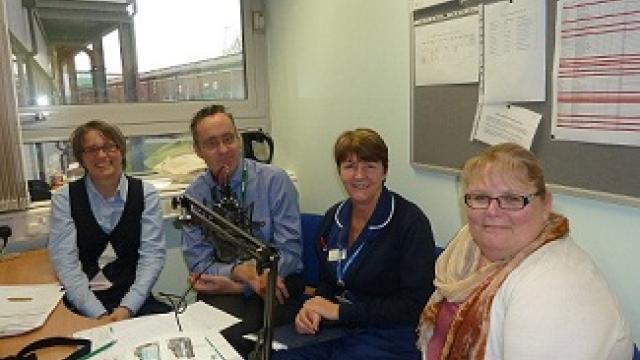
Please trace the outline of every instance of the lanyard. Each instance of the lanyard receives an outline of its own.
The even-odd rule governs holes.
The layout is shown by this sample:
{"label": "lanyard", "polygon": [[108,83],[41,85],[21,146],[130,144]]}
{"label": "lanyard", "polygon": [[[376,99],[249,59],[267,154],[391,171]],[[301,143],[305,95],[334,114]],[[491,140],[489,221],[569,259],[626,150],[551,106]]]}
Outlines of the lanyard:
{"label": "lanyard", "polygon": [[[346,257],[347,253],[347,250],[343,248],[340,241],[340,245],[337,263],[336,268],[337,280],[338,286],[344,286],[344,276],[354,261],[359,255],[367,240],[369,234],[367,232],[364,239],[361,243],[353,253],[347,260],[343,267],[343,261]],[[368,229],[364,231],[368,231]]]}
{"label": "lanyard", "polygon": [[244,159],[242,159],[242,163],[243,163],[242,167],[241,188],[241,206],[244,207],[246,202],[246,195],[248,180],[248,174],[247,161]]}
{"label": "lanyard", "polygon": [[344,248],[347,241],[343,241],[343,233],[345,228],[339,218],[343,207],[347,202],[346,200],[339,205],[334,214],[334,221],[340,229],[339,231],[337,245],[338,245],[336,263],[336,268],[337,282],[339,286],[344,286],[344,276],[367,242],[373,235],[371,232],[379,230],[385,227],[391,220],[395,212],[395,200],[392,195],[390,198],[389,212],[387,218],[382,223],[374,225],[369,224],[364,228],[359,236],[362,240],[351,256],[347,259],[348,251]]}

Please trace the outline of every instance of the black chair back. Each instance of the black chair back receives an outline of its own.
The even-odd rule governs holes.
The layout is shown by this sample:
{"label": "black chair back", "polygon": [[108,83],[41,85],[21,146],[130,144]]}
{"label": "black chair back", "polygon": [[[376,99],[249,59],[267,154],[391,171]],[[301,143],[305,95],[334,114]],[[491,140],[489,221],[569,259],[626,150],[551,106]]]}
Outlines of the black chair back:
{"label": "black chair back", "polygon": [[244,157],[264,163],[270,164],[273,158],[274,150],[274,145],[272,137],[261,129],[248,129],[239,131],[243,141],[243,151]]}

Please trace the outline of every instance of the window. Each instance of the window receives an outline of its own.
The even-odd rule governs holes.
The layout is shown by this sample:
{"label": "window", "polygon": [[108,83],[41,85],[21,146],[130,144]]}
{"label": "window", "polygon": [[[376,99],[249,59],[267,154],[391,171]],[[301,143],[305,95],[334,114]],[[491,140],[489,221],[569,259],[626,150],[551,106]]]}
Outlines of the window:
{"label": "window", "polygon": [[[75,126],[91,118],[97,118],[121,125],[125,133],[135,135],[175,133],[186,131],[185,120],[206,103],[215,102],[225,104],[241,122],[244,117],[258,120],[250,125],[266,127],[265,44],[261,22],[262,0],[95,0],[91,1],[69,0],[65,1],[37,0],[28,8],[29,1],[8,0],[9,24],[14,62],[24,142],[34,142],[64,139]],[[153,128],[147,127],[141,132],[140,124],[154,123]]]}
{"label": "window", "polygon": [[[9,60],[11,64],[22,131],[23,151],[27,177],[46,180],[67,163],[66,140],[74,127],[91,119],[101,119],[118,125],[138,149],[147,149],[159,139],[183,136],[188,129],[188,120],[195,111],[210,102],[222,103],[233,113],[240,127],[267,127],[265,44],[262,15],[262,0],[68,0],[64,1],[42,0],[27,2],[19,0],[6,0],[6,19],[11,47]],[[142,171],[147,167],[132,170]]]}

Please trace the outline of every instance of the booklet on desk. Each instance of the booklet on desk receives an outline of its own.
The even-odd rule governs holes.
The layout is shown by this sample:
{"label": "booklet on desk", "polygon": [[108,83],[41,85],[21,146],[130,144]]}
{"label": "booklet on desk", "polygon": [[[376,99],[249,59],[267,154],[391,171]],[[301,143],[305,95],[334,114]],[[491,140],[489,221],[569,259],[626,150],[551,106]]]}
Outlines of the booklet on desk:
{"label": "booklet on desk", "polygon": [[188,338],[195,354],[191,359],[223,360],[242,359],[219,333],[219,331],[235,324],[240,320],[218,309],[201,302],[197,302],[188,306],[184,313],[179,315],[184,332],[180,332],[173,313],[145,316],[112,323],[99,327],[78,332],[73,335],[77,337],[91,339],[93,348],[98,348],[111,342],[116,341],[113,346],[91,358],[92,360],[121,359],[138,359],[135,351],[144,351],[148,356],[153,348],[153,344],[157,344],[157,354],[162,359],[176,359],[169,346],[173,339]]}
{"label": "booklet on desk", "polygon": [[[318,343],[337,339],[346,335],[347,331],[345,328],[337,326],[325,326],[317,334],[311,335],[303,335],[296,332],[294,324],[289,324],[274,328],[272,348],[276,351],[290,349]],[[242,336],[246,339],[252,341],[256,341],[258,335],[254,334],[249,334]]]}
{"label": "booklet on desk", "polygon": [[64,293],[60,290],[60,285],[56,283],[51,284],[33,285],[6,285],[0,286],[0,337],[22,334],[42,326],[62,297]]}

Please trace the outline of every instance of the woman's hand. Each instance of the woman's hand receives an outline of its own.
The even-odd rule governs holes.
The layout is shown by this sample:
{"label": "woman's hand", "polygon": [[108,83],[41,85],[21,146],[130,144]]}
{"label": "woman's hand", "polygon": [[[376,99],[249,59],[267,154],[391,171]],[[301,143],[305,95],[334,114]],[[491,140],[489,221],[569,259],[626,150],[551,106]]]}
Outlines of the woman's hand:
{"label": "woman's hand", "polygon": [[318,332],[321,318],[319,314],[303,306],[298,313],[295,319],[295,326],[298,333],[308,335],[312,335]]}
{"label": "woman's hand", "polygon": [[108,317],[110,321],[118,321],[128,319],[132,317],[132,313],[131,312],[128,308],[121,306],[116,308],[112,311],[112,312]]}
{"label": "woman's hand", "polygon": [[242,292],[242,284],[224,276],[218,276],[207,274],[201,274],[198,279],[197,274],[192,273],[189,277],[189,280],[195,290],[199,292],[211,294],[238,294]]}
{"label": "woman's hand", "polygon": [[339,305],[319,296],[317,296],[306,301],[296,316],[295,323],[296,330],[301,334],[314,334],[318,332],[320,323],[322,319],[333,320],[338,320],[339,316]]}
{"label": "woman's hand", "polygon": [[332,302],[324,298],[319,296],[315,296],[304,303],[303,308],[306,308],[318,314],[323,318],[329,320],[339,320],[339,309],[340,305]]}

